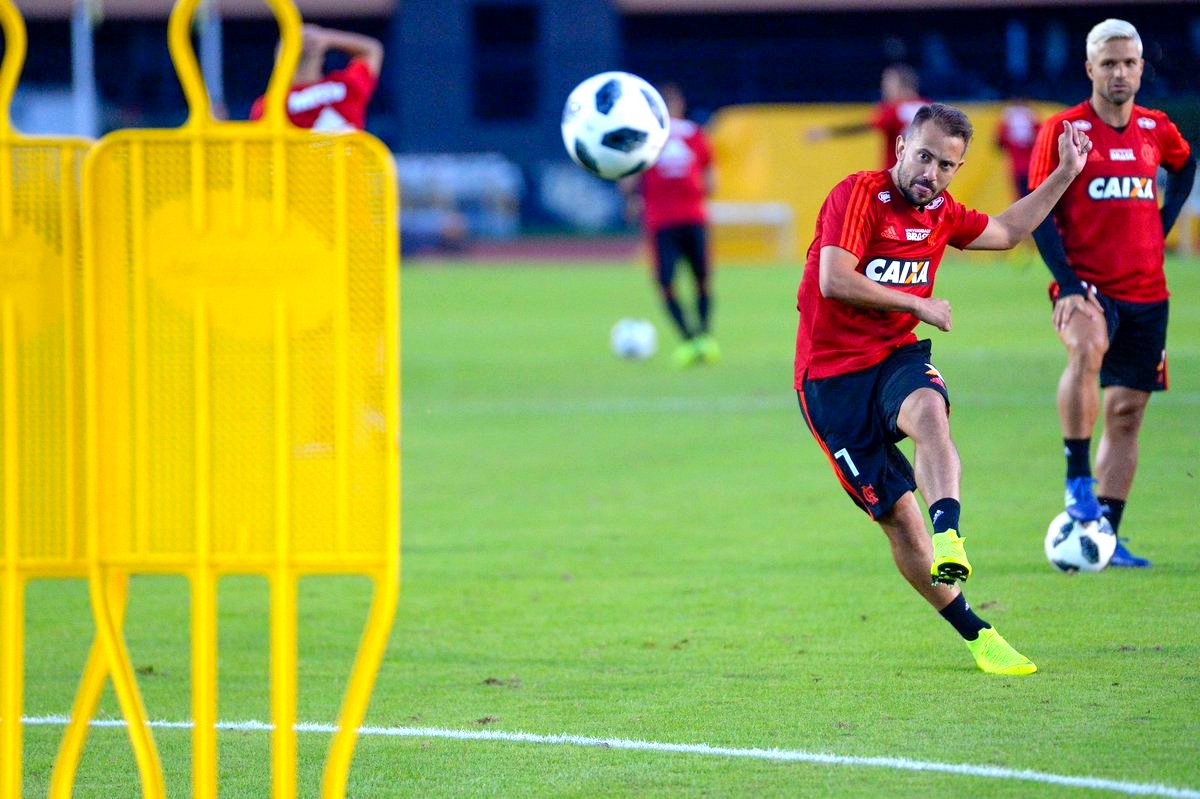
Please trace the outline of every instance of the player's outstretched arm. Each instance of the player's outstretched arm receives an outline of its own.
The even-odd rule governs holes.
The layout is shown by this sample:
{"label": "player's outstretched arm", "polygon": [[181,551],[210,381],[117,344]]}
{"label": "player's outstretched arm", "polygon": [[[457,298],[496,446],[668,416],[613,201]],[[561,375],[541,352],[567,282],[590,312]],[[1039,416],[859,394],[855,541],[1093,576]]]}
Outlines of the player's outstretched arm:
{"label": "player's outstretched arm", "polygon": [[315,38],[325,50],[335,50],[344,52],[352,58],[364,60],[374,76],[379,76],[382,64],[384,51],[382,43],[378,40],[367,35],[310,25],[305,25],[305,36]]}
{"label": "player's outstretched arm", "polygon": [[876,310],[911,313],[923,321],[945,331],[951,330],[951,308],[947,301],[937,298],[924,298],[883,287],[857,271],[859,257],[852,253],[837,246],[828,245],[821,248],[819,266],[819,286],[823,296],[854,306]]}
{"label": "player's outstretched arm", "polygon": [[987,227],[967,248],[981,250],[1004,250],[1012,248],[1031,235],[1053,209],[1069,185],[1082,170],[1093,145],[1086,134],[1065,121],[1058,140],[1059,164],[1039,187],[998,215],[990,218]]}
{"label": "player's outstretched arm", "polygon": [[840,125],[824,125],[811,128],[806,131],[805,137],[808,142],[815,143],[827,140],[866,133],[870,132],[875,129],[869,122],[863,122]]}

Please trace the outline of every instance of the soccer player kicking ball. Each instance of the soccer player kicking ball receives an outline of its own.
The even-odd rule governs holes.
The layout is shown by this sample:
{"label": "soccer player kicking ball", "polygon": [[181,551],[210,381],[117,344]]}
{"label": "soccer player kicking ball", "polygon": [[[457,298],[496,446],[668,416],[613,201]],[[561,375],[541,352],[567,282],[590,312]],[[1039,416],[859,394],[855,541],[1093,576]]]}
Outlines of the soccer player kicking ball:
{"label": "soccer player kicking ball", "polygon": [[[1176,220],[1192,189],[1196,168],[1189,146],[1165,113],[1134,105],[1143,70],[1142,43],[1135,27],[1124,20],[1108,19],[1095,26],[1086,39],[1086,69],[1093,86],[1090,99],[1053,117],[1047,125],[1068,124],[1089,132],[1096,145],[1080,177],[1063,197],[1053,215],[1035,232],[1035,241],[1056,282],[1051,285],[1054,326],[1069,356],[1058,385],[1057,402],[1066,454],[1066,510],[1073,519],[1087,521],[1106,516],[1117,532],[1133,480],[1138,458],[1138,434],[1151,393],[1167,389],[1166,342],[1169,298],[1164,273],[1164,236]],[[1035,186],[1055,168],[1054,144],[1044,135],[1038,135],[1029,180]],[[1089,462],[1091,438],[1101,406],[1097,383],[1103,390],[1104,430],[1096,458],[1097,498]],[[1110,566],[1139,568],[1151,565],[1118,542]],[[1161,164],[1169,175],[1162,209],[1158,207],[1157,172]]]}
{"label": "soccer player kicking ball", "polygon": [[[1034,673],[1036,667],[971,610],[955,583],[972,574],[958,530],[960,462],[949,432],[949,395],[943,377],[932,363],[930,341],[918,341],[912,330],[922,321],[948,332],[952,328],[950,303],[931,295],[936,272],[947,244],[960,249],[1000,250],[1013,248],[1039,225],[1084,166],[1092,146],[1086,134],[1065,124],[1058,138],[1059,165],[1036,190],[993,218],[957,203],[945,190],[963,163],[973,128],[962,111],[938,103],[920,108],[905,136],[896,140],[897,164],[886,170],[851,174],[831,191],[821,208],[798,294],[799,323],[795,359],[795,385],[804,417],[847,493],[885,531],[900,573],[962,635],[980,670],[1015,675]],[[931,541],[912,490],[919,489],[927,504],[934,529]],[[895,444],[906,436],[914,440],[916,473]]]}

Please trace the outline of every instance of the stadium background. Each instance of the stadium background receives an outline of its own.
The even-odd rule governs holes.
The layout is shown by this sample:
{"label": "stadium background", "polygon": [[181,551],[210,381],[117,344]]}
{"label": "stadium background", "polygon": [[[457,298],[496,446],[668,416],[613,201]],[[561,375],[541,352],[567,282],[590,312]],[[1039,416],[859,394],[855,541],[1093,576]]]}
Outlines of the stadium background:
{"label": "stadium background", "polygon": [[[313,0],[298,3],[307,20],[377,36],[387,48],[379,89],[369,108],[368,127],[398,155],[405,207],[403,241],[410,254],[450,250],[480,255],[509,252],[502,243],[527,234],[629,233],[619,198],[611,186],[582,174],[566,160],[556,128],[563,98],[580,78],[618,66],[656,81],[677,80],[688,94],[693,117],[708,124],[718,153],[718,202],[715,239],[718,258],[741,260],[795,257],[804,248],[820,196],[849,170],[876,166],[878,143],[874,134],[807,146],[802,133],[813,124],[864,118],[878,97],[879,73],[888,63],[905,62],[917,68],[925,97],[967,105],[979,133],[970,168],[956,181],[956,196],[986,210],[1000,209],[1008,199],[1001,155],[992,143],[1000,102],[1016,95],[1046,102],[1042,109],[1078,102],[1089,90],[1081,68],[1085,32],[1102,16],[1126,17],[1137,24],[1145,41],[1147,70],[1139,101],[1168,111],[1191,141],[1200,140],[1200,8],[1190,3],[969,2],[960,3],[865,0],[834,4],[818,0],[571,0]],[[30,55],[13,115],[26,131],[98,134],[119,127],[175,126],[185,117],[183,97],[169,63],[165,34],[166,0],[23,0],[19,5],[30,20]],[[218,7],[224,24],[209,27],[216,96],[231,118],[244,118],[263,87],[273,58],[274,24],[255,0],[227,0]],[[95,80],[72,83],[72,15],[77,38],[91,27],[94,37]],[[629,256],[629,246],[584,250]],[[1194,220],[1183,226],[1196,236]]]}
{"label": "stadium background", "polygon": [[[388,50],[368,126],[396,153],[403,181],[405,241],[419,257],[404,261],[404,586],[400,611],[350,778],[356,796],[890,796],[941,793],[996,797],[1199,796],[1195,527],[1200,318],[1196,259],[1171,258],[1173,390],[1154,400],[1129,528],[1156,562],[1153,571],[1067,579],[1048,568],[1040,546],[1045,523],[1061,508],[1061,454],[1052,393],[1064,357],[1047,324],[1046,273],[1028,249],[993,269],[972,269],[980,255],[951,255],[937,287],[955,306],[954,337],[937,337],[938,364],[954,385],[956,439],[963,453],[974,559],[970,600],[1038,661],[1041,673],[1023,685],[978,674],[948,628],[898,579],[881,540],[839,491],[801,422],[789,384],[799,264],[755,239],[741,251],[774,263],[720,273],[717,320],[725,358],[715,369],[671,370],[661,355],[636,365],[610,357],[606,333],[620,314],[663,319],[613,190],[568,162],[557,132],[562,99],[580,77],[615,66],[683,84],[722,148],[721,199],[754,203],[790,202],[800,248],[812,230],[802,216],[843,173],[878,164],[875,133],[811,149],[799,134],[822,119],[861,118],[877,98],[880,69],[898,59],[916,66],[928,96],[969,104],[981,137],[954,191],[994,211],[1007,184],[987,119],[1010,93],[1064,105],[1086,97],[1081,39],[1099,17],[1130,18],[1146,38],[1147,76],[1138,100],[1167,109],[1200,142],[1200,8],[1193,3],[838,3],[779,0],[621,1],[326,0],[299,4],[309,20],[377,35]],[[101,133],[124,126],[178,125],[186,110],[166,52],[167,0],[105,0],[102,9],[68,0],[19,0],[29,20],[31,50],[13,116],[24,131]],[[221,796],[268,796],[267,743],[267,602],[260,580],[226,577],[221,586]],[[82,581],[44,580],[30,586],[25,795],[42,796],[93,631]],[[125,629],[175,797],[188,795],[188,588],[177,578],[139,579]],[[322,726],[333,720],[369,596],[360,582],[302,583],[299,719]],[[276,32],[256,0],[223,0],[219,93],[231,117],[243,117],[268,76]],[[124,732],[97,728],[87,742],[77,796],[136,796],[136,778]],[[815,764],[622,749],[629,741],[734,746],[744,755],[779,750]],[[329,735],[318,725],[301,736],[300,783],[313,796]],[[94,42],[95,66],[73,85],[71,34]],[[519,735],[566,732],[593,738],[579,748],[520,740]],[[448,219],[466,223],[466,241],[443,236]],[[110,695],[97,715],[120,718]],[[952,714],[930,708],[934,691]]]}

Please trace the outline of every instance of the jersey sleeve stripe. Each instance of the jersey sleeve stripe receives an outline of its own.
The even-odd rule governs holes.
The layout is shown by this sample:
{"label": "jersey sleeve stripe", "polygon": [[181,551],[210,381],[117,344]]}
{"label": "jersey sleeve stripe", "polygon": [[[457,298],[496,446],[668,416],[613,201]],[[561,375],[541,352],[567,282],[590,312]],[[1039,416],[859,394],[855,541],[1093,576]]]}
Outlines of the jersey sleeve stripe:
{"label": "jersey sleeve stripe", "polygon": [[843,234],[839,246],[850,252],[857,252],[860,248],[863,237],[865,222],[865,209],[870,197],[877,182],[869,179],[860,179],[856,184],[847,207],[846,215],[849,226],[843,228]]}
{"label": "jersey sleeve stripe", "polygon": [[843,249],[847,248],[855,226],[854,219],[855,219],[854,210],[859,201],[862,187],[862,182],[860,180],[855,182],[846,206],[845,216],[843,220],[842,232],[839,240],[839,244]]}

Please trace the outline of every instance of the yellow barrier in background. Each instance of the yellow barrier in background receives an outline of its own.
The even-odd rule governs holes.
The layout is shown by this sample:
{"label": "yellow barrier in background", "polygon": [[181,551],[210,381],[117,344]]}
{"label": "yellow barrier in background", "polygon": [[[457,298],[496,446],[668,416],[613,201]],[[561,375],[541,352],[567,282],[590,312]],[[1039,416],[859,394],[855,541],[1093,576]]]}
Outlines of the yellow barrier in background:
{"label": "yellow barrier in background", "polygon": [[[863,122],[869,117],[874,106],[863,105],[754,105],[729,107],[716,112],[708,127],[715,153],[716,185],[714,202],[735,208],[744,203],[781,205],[791,209],[795,228],[791,259],[802,261],[812,238],[817,214],[828,192],[843,178],[856,171],[881,169],[882,134],[874,131],[848,137],[809,143],[806,134],[813,127]],[[987,213],[999,213],[1015,199],[1007,159],[994,142],[1004,103],[968,103],[959,106],[970,118],[976,131],[965,162],[949,190],[957,200]],[[776,224],[760,223],[723,224],[715,214],[711,237],[716,262],[781,261],[781,242],[789,241]],[[1042,119],[1062,109],[1059,105],[1035,102],[1032,106]]]}
{"label": "yellow barrier in background", "polygon": [[135,573],[181,573],[190,579],[192,635],[192,796],[217,796],[217,581],[225,573],[261,574],[269,578],[273,796],[296,796],[296,586],[301,574],[362,574],[375,581],[372,605],[325,768],[322,796],[343,797],[353,748],[390,630],[399,592],[399,344],[397,204],[393,161],[381,143],[366,134],[319,135],[290,126],[283,105],[300,50],[300,18],[290,0],[267,0],[280,24],[283,43],[259,123],[215,121],[188,34],[199,0],[179,0],[169,20],[169,45],[191,112],[182,129],[118,131],[99,141],[88,159],[83,181],[87,468],[97,478],[88,499],[91,601],[98,633],[141,769],[145,796],[162,796],[162,777],[110,585]]}
{"label": "yellow barrier in background", "polygon": [[[0,21],[4,34],[4,60],[0,72],[0,398],[0,509],[0,744],[0,798],[22,797],[25,585],[32,578],[85,578],[88,572],[84,517],[87,475],[84,466],[83,354],[80,207],[80,179],[89,141],[72,137],[25,137],[12,127],[9,110],[28,47],[22,16],[10,0],[0,0]],[[107,670],[101,647],[94,643],[83,672],[85,704],[77,705],[64,735],[52,778],[52,795],[66,798]],[[111,602],[118,620],[124,608],[124,580],[111,583]]]}

